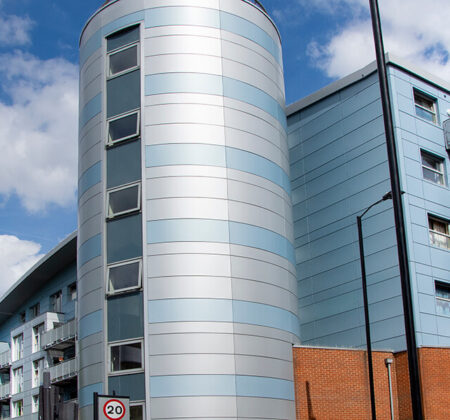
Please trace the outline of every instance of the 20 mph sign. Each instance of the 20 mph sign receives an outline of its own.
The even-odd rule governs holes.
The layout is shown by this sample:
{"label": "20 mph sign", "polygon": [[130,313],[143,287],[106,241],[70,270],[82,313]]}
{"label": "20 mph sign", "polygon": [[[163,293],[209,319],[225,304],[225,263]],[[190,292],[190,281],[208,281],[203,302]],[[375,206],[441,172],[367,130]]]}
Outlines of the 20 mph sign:
{"label": "20 mph sign", "polygon": [[94,394],[94,416],[95,420],[130,420],[129,407],[129,398],[120,396],[110,396]]}

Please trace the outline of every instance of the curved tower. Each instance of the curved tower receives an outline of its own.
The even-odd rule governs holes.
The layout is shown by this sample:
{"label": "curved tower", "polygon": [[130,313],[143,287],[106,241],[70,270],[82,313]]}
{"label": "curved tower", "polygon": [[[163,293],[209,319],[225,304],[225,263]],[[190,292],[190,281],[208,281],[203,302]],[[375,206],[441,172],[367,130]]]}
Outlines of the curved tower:
{"label": "curved tower", "polygon": [[80,44],[79,218],[78,270],[79,294],[79,399],[81,420],[92,419],[92,392],[131,395],[133,419],[245,419],[250,418],[295,419],[292,344],[298,335],[295,260],[293,248],[292,210],[289,186],[284,89],[280,37],[275,26],[258,2],[239,0],[119,0],[107,2],[85,25]]}

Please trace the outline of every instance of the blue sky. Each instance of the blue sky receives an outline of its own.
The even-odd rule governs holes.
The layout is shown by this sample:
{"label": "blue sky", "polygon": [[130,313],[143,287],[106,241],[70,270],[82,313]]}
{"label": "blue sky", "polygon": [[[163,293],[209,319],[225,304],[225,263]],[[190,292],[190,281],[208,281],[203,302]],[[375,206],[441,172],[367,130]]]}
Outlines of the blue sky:
{"label": "blue sky", "polygon": [[[0,273],[0,295],[16,279],[42,256],[76,228],[77,131],[78,87],[78,38],[85,21],[105,0],[0,0],[0,145],[4,146],[0,155]],[[286,92],[288,104],[363,66],[374,59],[372,39],[367,0],[261,0],[279,27],[283,42]],[[380,0],[386,49],[443,78],[450,78],[450,8],[447,0]]]}

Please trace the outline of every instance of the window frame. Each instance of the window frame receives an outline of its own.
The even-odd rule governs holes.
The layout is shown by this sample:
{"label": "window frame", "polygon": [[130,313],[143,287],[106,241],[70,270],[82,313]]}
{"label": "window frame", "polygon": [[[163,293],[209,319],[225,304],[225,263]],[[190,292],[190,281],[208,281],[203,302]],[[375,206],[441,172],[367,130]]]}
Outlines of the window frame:
{"label": "window frame", "polygon": [[[59,290],[51,295],[50,296],[50,303],[51,309],[50,307],[50,312],[57,313],[62,313],[62,308],[63,304],[62,299],[63,295],[62,294],[62,290]],[[55,310],[59,308],[56,308],[56,298],[60,299],[59,300],[60,311]]]}
{"label": "window frame", "polygon": [[131,407],[140,406],[142,407],[142,420],[144,420],[146,419],[145,406],[145,402],[143,401],[130,401],[130,420],[131,418]]}
{"label": "window frame", "polygon": [[[140,68],[141,66],[140,42],[140,40],[128,43],[108,52],[107,51],[106,70],[107,80],[115,78]],[[111,74],[111,70],[110,61],[111,56],[126,50],[134,47],[136,45],[136,57],[137,55],[136,65],[134,66],[113,74]],[[113,35],[115,32],[109,35]]]}
{"label": "window frame", "polygon": [[[32,328],[32,353],[35,353],[41,350],[41,335],[45,330],[45,323],[41,323],[34,325]],[[35,333],[39,331],[39,327],[43,327],[41,333],[37,334]]]}
{"label": "window frame", "polygon": [[[19,366],[13,369],[12,370],[12,382],[11,393],[14,394],[19,394],[23,392],[24,392],[24,379],[23,375],[24,371],[23,366]],[[21,374],[16,376],[16,372],[21,372]],[[19,378],[15,377],[19,375]]]}
{"label": "window frame", "polygon": [[[45,369],[45,358],[40,358],[38,359],[32,360],[32,388],[36,388],[40,386],[42,379],[43,372]],[[36,377],[36,373],[35,364],[37,364],[37,375]]]}
{"label": "window frame", "polygon": [[[12,345],[13,349],[12,354],[12,362],[17,361],[23,358],[24,354],[24,336],[23,332],[14,336],[12,340]],[[19,337],[21,337],[20,345],[19,346],[17,340],[18,342]]]}
{"label": "window frame", "polygon": [[[429,237],[430,245],[439,249],[444,250],[450,251],[450,247],[448,245],[445,247],[440,246],[435,244],[432,239],[432,234],[435,234],[447,238],[447,245],[449,242],[450,238],[449,229],[450,221],[446,219],[428,213],[428,225]],[[440,232],[430,228],[430,220],[433,220],[439,223],[442,223],[446,225],[446,232]]]}
{"label": "window frame", "polygon": [[[450,298],[448,298],[442,297],[437,295],[437,292],[438,288],[445,289],[447,289],[450,293],[450,284],[442,281],[435,280],[435,297],[436,301],[441,301],[448,302],[449,306],[450,304]],[[448,315],[444,313],[438,313],[437,309],[436,310],[436,315],[439,316],[450,316],[450,314]],[[436,303],[436,309],[438,306]]]}
{"label": "window frame", "polygon": [[[142,337],[138,339],[126,340],[117,341],[108,343],[108,376],[117,376],[129,374],[133,373],[144,372],[144,341]],[[132,344],[136,343],[140,343],[141,349],[141,367],[139,368],[130,369],[114,371],[112,369],[112,361],[111,352],[113,347],[119,347],[125,345]]]}
{"label": "window frame", "polygon": [[[76,300],[77,298],[77,284],[75,281],[67,286],[68,294],[69,298],[71,302]],[[75,297],[74,295],[75,292]]]}
{"label": "window frame", "polygon": [[[447,186],[446,174],[445,167],[445,158],[430,152],[424,149],[420,149],[421,164],[422,170],[422,179],[433,184],[443,186]],[[443,183],[435,182],[429,179],[425,178],[424,173],[424,168],[432,172],[442,176]],[[441,171],[429,167],[424,165],[423,157],[425,156],[432,159],[436,162],[440,164],[441,168]]]}
{"label": "window frame", "polygon": [[[437,103],[437,99],[430,95],[416,88],[413,88],[413,97],[415,113],[416,117],[418,117],[433,124],[437,125],[439,124],[438,119]],[[416,106],[421,109],[431,115],[433,116],[431,121],[417,114]],[[416,97],[425,101],[429,101],[432,105],[432,110],[429,109],[421,105],[416,102]]]}
{"label": "window frame", "polygon": [[[122,142],[133,139],[138,138],[140,135],[141,130],[140,127],[141,122],[140,107],[135,109],[112,117],[107,120],[107,140],[106,145],[110,147]],[[115,140],[111,140],[110,131],[110,126],[111,122],[113,122],[129,116],[137,113],[136,129],[134,133],[124,137],[119,138]]]}
{"label": "window frame", "polygon": [[34,394],[36,395],[32,395],[32,413],[36,413],[39,412],[39,394]]}
{"label": "window frame", "polygon": [[[11,418],[15,418],[22,417],[24,414],[24,408],[23,399],[19,399],[12,402],[12,414]],[[17,406],[20,402],[20,408],[21,412],[19,413],[17,413]]]}
{"label": "window frame", "polygon": [[30,307],[30,311],[32,319],[33,319],[40,315],[40,302],[37,302],[37,303],[33,305]]}
{"label": "window frame", "polygon": [[[106,288],[107,292],[107,296],[112,296],[125,293],[132,291],[140,290],[142,287],[142,258],[137,258],[139,259],[134,259],[123,261],[117,263],[109,264],[107,267],[107,277],[106,275],[107,282],[107,286]],[[116,267],[120,266],[133,264],[134,263],[139,263],[139,268],[138,281],[136,286],[126,287],[128,288],[117,289],[111,292],[110,285],[110,269]]]}
{"label": "window frame", "polygon": [[[137,212],[141,211],[141,181],[131,183],[112,188],[107,190],[106,198],[107,202],[106,201],[107,217],[105,217],[109,220],[115,219],[116,217],[131,213]],[[138,185],[137,207],[129,209],[116,213],[110,213],[110,194],[113,193],[130,188],[134,187]]]}

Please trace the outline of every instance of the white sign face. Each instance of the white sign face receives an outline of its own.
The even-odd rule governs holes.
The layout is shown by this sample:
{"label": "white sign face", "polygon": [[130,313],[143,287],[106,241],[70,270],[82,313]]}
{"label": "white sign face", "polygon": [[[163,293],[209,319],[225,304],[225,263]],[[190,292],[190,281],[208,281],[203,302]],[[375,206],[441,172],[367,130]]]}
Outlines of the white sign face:
{"label": "white sign face", "polygon": [[103,396],[98,396],[98,420],[130,420],[129,407],[129,398],[125,398],[110,396],[109,397]]}

